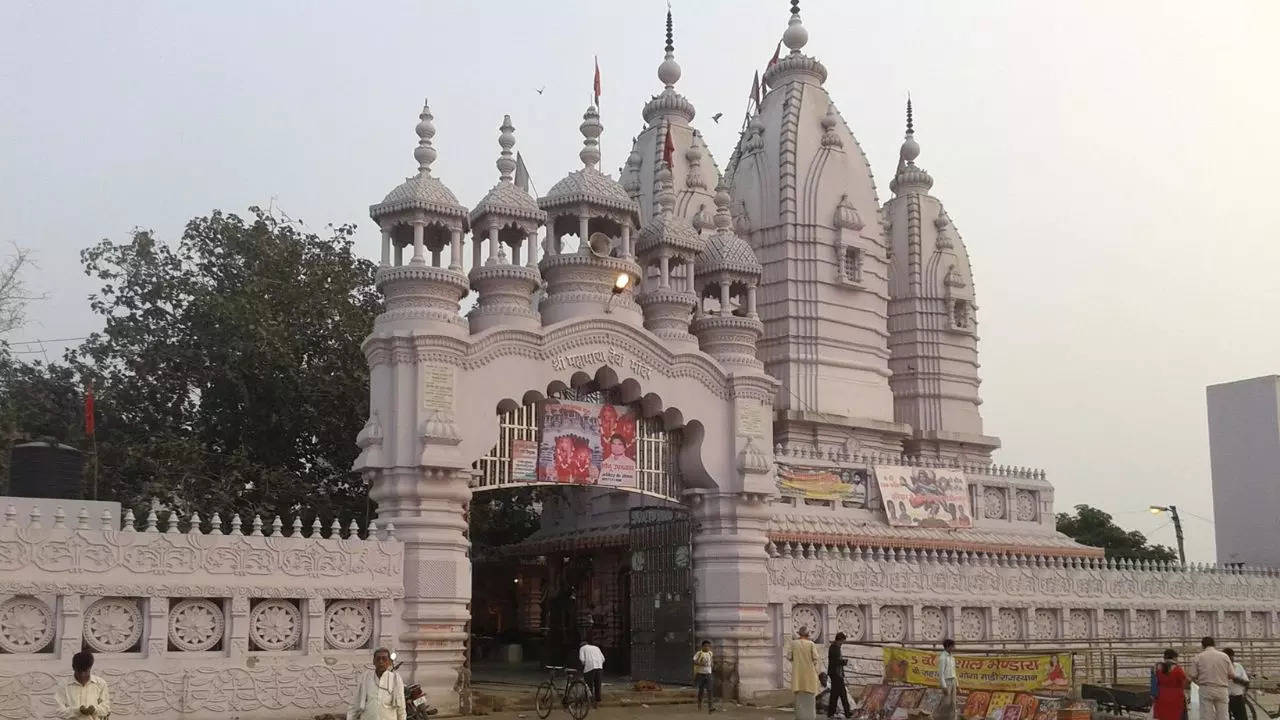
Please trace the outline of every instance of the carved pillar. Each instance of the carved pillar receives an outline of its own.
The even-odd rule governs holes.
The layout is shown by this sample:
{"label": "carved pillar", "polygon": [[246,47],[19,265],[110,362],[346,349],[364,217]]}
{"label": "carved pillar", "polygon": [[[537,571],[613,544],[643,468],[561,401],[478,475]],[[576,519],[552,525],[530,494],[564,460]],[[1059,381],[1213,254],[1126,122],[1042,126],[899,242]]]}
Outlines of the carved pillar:
{"label": "carved pillar", "polygon": [[395,266],[399,266],[403,265],[403,251],[404,247],[402,245],[396,244],[394,250],[394,262]]}
{"label": "carved pillar", "polygon": [[621,254],[624,259],[632,259],[632,253],[630,235],[630,231],[631,229],[629,224],[624,223],[622,227],[621,240]]}
{"label": "carved pillar", "polygon": [[880,641],[880,611],[883,606],[879,604],[872,604],[868,606],[867,627],[866,638],[870,641]]}
{"label": "carved pillar", "polygon": [[247,655],[249,648],[249,635],[250,613],[249,599],[246,595],[237,594],[231,598],[227,618],[227,635],[230,639],[229,644],[229,656],[233,658],[242,658]]}
{"label": "carved pillar", "polygon": [[910,606],[910,613],[909,626],[904,636],[907,640],[919,642],[923,639],[920,636],[921,618],[923,606],[917,603]]}
{"label": "carved pillar", "polygon": [[[774,675],[771,671],[781,654],[772,641],[768,611],[768,574],[765,550],[769,512],[765,497],[757,494],[706,492],[691,496],[696,527],[694,539],[694,572],[697,591],[694,623],[702,637],[711,639],[718,659],[726,696],[749,701],[757,692],[774,688]],[[784,644],[793,636],[790,620],[790,605],[783,605]]]}
{"label": "carved pillar", "polygon": [[381,234],[382,238],[381,247],[381,266],[387,266],[390,264],[391,252],[391,230],[388,228],[382,230]]}
{"label": "carved pillar", "polygon": [[391,598],[384,597],[376,601],[376,608],[379,618],[378,647],[394,647],[399,624],[396,619],[396,601]]}
{"label": "carved pillar", "polygon": [[169,597],[150,597],[147,602],[146,651],[148,659],[163,658],[167,652],[168,642],[168,627]]}
{"label": "carved pillar", "polygon": [[325,648],[325,639],[324,634],[325,630],[324,615],[326,608],[326,602],[324,598],[318,595],[313,595],[305,600],[305,609],[308,619],[305,640],[306,654],[311,655],[321,655]]}
{"label": "carved pillar", "polygon": [[413,221],[413,238],[414,250],[411,262],[413,264],[425,264],[424,253],[424,245],[425,221],[419,220]]}
{"label": "carved pillar", "polygon": [[495,223],[491,223],[488,229],[488,235],[489,245],[488,258],[486,262],[487,265],[497,264],[498,260],[498,247],[499,243],[498,236],[499,226]]}
{"label": "carved pillar", "polygon": [[756,304],[756,287],[754,284],[747,287],[747,297],[748,317],[757,317]]}
{"label": "carved pillar", "polygon": [[664,254],[659,257],[659,268],[660,276],[659,287],[664,288],[668,288],[670,285],[670,258]]}
{"label": "carved pillar", "polygon": [[60,651],[59,656],[69,664],[72,656],[82,648],[82,635],[83,627],[82,612],[95,598],[83,598],[79,595],[63,595],[61,599],[60,606],[59,629],[55,624],[55,630],[60,638],[59,647]]}
{"label": "carved pillar", "polygon": [[458,228],[451,229],[450,258],[450,269],[461,270],[462,266],[462,230]]}
{"label": "carved pillar", "polygon": [[585,215],[581,215],[578,217],[579,223],[579,229],[578,233],[579,239],[579,252],[588,247],[589,241],[588,232],[589,234],[589,217]]}
{"label": "carved pillar", "polygon": [[730,305],[730,284],[728,280],[722,280],[719,287],[720,293],[720,315],[726,316],[731,314]]}

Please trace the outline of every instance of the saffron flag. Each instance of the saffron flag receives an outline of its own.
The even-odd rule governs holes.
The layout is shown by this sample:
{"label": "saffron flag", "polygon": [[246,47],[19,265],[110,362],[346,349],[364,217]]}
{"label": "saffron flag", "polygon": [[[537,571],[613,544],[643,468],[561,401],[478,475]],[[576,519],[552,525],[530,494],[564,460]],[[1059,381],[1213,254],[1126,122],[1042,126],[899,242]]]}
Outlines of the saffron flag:
{"label": "saffron flag", "polygon": [[757,70],[753,78],[753,82],[751,90],[750,98],[754,103],[757,108],[760,106],[760,76]]}
{"label": "saffron flag", "polygon": [[86,435],[91,436],[95,434],[94,401],[94,395],[92,383],[87,386],[84,401],[85,423],[85,429]]}
{"label": "saffron flag", "polygon": [[599,108],[599,98],[601,94],[601,76],[597,56],[595,59],[595,69],[593,87],[594,104]]}
{"label": "saffron flag", "polygon": [[673,156],[675,148],[671,131],[671,124],[667,122],[663,150],[663,160],[669,169],[673,167]]}
{"label": "saffron flag", "polygon": [[527,168],[519,151],[518,150],[516,158],[516,164],[514,180],[514,185],[527,193],[530,187],[530,177]]}

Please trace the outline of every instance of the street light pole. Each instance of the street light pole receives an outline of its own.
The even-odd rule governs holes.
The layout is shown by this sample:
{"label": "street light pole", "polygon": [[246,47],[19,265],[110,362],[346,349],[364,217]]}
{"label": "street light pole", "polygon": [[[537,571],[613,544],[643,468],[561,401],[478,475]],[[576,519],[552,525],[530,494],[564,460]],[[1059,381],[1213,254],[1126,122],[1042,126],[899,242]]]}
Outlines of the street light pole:
{"label": "street light pole", "polygon": [[1179,560],[1182,567],[1186,566],[1183,529],[1178,511],[1176,505],[1162,506],[1151,505],[1150,509],[1152,513],[1157,514],[1164,512],[1170,513],[1172,523],[1174,526],[1178,549]]}

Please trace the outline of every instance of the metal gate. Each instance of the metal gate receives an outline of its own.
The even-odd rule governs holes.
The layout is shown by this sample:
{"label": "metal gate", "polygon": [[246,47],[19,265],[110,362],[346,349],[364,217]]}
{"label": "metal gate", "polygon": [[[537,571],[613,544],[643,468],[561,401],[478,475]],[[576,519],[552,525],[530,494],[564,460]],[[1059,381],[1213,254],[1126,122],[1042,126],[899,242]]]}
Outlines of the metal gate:
{"label": "metal gate", "polygon": [[689,514],[684,508],[644,507],[631,510],[629,518],[631,554],[630,568],[631,644],[631,672],[633,679],[672,684],[689,684],[691,677],[691,664],[694,651],[694,602],[692,568],[692,532]]}

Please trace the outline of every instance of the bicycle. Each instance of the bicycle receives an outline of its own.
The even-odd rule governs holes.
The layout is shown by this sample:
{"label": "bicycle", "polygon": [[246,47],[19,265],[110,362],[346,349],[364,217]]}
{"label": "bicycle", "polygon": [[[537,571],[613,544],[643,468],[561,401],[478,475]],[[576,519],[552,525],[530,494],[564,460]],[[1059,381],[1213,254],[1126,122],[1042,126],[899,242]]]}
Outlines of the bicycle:
{"label": "bicycle", "polygon": [[[550,715],[557,695],[559,693],[561,706],[569,713],[574,720],[583,720],[587,715],[591,706],[591,693],[580,671],[562,666],[544,666],[549,675],[548,680],[538,686],[535,696],[535,706],[538,716],[544,720]],[[566,679],[563,687],[557,685],[557,678],[561,674]]]}

